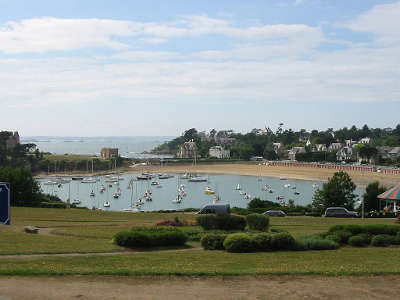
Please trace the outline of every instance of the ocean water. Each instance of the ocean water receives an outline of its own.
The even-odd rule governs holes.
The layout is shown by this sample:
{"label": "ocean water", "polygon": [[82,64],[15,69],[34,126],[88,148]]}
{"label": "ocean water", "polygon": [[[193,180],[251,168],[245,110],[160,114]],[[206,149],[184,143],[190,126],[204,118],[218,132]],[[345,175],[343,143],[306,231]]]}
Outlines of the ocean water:
{"label": "ocean water", "polygon": [[162,156],[150,154],[140,154],[145,151],[149,151],[159,145],[174,138],[173,136],[143,136],[121,137],[69,137],[47,136],[31,136],[27,137],[21,137],[21,143],[32,143],[36,144],[40,151],[53,153],[54,154],[75,154],[96,155],[100,155],[101,148],[106,147],[114,147],[119,149],[119,152],[122,157],[135,158],[164,157],[166,158],[172,156],[164,155]]}
{"label": "ocean water", "polygon": [[[122,179],[119,184],[122,194],[118,199],[112,198],[117,188],[116,183],[111,187],[104,181],[105,177],[98,177],[98,183],[82,183],[79,181],[72,181],[68,184],[64,184],[59,188],[55,185],[43,185],[49,179],[40,179],[39,181],[44,192],[59,196],[63,201],[67,201],[69,194],[71,200],[77,198],[82,201],[81,206],[91,208],[95,207],[113,211],[120,211],[131,206],[131,202],[134,203],[143,196],[148,187],[152,190],[152,201],[144,204],[141,209],[142,211],[171,210],[190,208],[199,208],[207,204],[213,203],[215,195],[209,195],[205,194],[206,187],[209,186],[221,197],[220,203],[228,203],[233,207],[246,207],[250,200],[246,200],[235,188],[238,184],[242,187],[242,191],[250,195],[251,198],[258,197],[264,200],[279,202],[275,197],[282,196],[286,202],[292,198],[296,205],[306,205],[311,203],[315,189],[314,184],[322,187],[322,182],[299,180],[281,180],[278,178],[232,175],[206,175],[209,182],[190,182],[186,180],[180,179],[180,174],[174,174],[173,178],[158,180],[162,186],[160,189],[150,185],[150,181],[133,181],[133,189],[127,188],[130,179],[135,177],[139,174],[125,174],[120,176]],[[180,184],[184,184],[186,195],[180,204],[171,203],[177,197],[177,189]],[[268,184],[274,192],[270,193],[262,190],[265,184]],[[102,207],[105,201],[109,201],[112,205],[108,208]],[[99,190],[102,184],[106,187],[105,193],[100,193]],[[356,194],[362,195],[363,189],[357,189]],[[91,198],[90,193],[93,189],[95,196]],[[293,194],[296,190],[300,195]],[[289,184],[291,187],[284,187]]]}

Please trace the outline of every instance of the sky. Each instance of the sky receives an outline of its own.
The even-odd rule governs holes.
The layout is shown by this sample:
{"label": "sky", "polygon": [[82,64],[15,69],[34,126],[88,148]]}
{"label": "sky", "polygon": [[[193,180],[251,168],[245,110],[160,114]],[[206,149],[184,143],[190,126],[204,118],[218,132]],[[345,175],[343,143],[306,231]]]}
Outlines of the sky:
{"label": "sky", "polygon": [[179,135],[186,129],[194,127],[199,130],[232,129],[237,133],[267,126],[275,130],[281,121],[286,129],[314,129],[341,128],[345,126],[395,127],[399,123],[400,99],[400,1],[370,0],[242,0],[196,1],[70,0],[0,1],[0,130],[18,130],[21,136],[146,136]]}

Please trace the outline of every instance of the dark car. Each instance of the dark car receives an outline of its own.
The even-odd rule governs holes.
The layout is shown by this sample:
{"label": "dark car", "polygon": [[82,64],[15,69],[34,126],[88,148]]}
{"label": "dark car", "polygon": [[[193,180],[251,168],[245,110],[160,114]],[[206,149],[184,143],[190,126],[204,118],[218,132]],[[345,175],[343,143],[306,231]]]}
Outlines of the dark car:
{"label": "dark car", "polygon": [[358,217],[357,212],[347,210],[346,208],[340,207],[330,207],[326,209],[325,213],[325,217]]}
{"label": "dark car", "polygon": [[285,217],[286,215],[283,211],[279,210],[269,210],[263,213],[265,215],[272,216],[281,217]]}

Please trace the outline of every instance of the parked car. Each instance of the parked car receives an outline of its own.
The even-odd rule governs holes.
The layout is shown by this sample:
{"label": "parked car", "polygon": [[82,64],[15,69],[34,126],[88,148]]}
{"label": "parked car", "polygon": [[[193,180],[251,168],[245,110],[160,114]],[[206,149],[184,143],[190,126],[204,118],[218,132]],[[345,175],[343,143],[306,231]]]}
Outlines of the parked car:
{"label": "parked car", "polygon": [[325,217],[356,217],[358,216],[357,212],[347,210],[346,208],[340,207],[330,207],[326,209],[325,213]]}
{"label": "parked car", "polygon": [[286,215],[283,211],[279,210],[269,210],[265,212],[262,214],[270,216],[285,217]]}
{"label": "parked car", "polygon": [[209,204],[202,207],[198,214],[230,214],[231,211],[230,206],[229,204]]}

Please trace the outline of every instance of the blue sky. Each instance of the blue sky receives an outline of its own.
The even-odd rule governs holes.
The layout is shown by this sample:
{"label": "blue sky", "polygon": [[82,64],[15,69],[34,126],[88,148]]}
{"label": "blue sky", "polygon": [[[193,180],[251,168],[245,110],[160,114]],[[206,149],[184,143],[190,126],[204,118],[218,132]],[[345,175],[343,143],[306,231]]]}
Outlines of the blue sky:
{"label": "blue sky", "polygon": [[22,136],[35,135],[104,136],[117,135],[177,135],[187,128],[195,127],[201,130],[226,129],[242,132],[267,126],[275,129],[280,121],[288,128],[324,129],[367,124],[373,127],[393,127],[399,122],[400,100],[400,1],[345,0],[331,1],[324,0],[202,1],[0,1],[0,103],[2,107],[0,129],[19,130]]}

